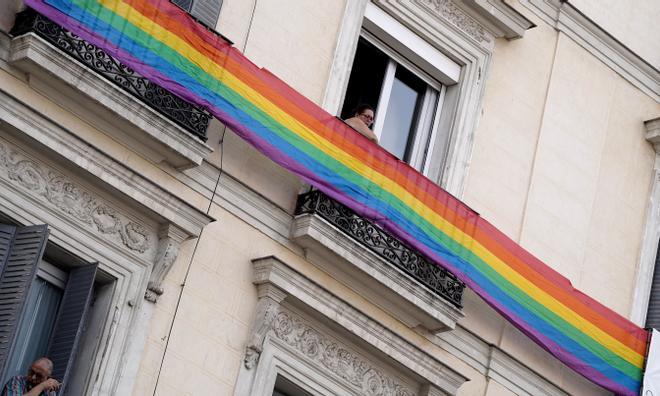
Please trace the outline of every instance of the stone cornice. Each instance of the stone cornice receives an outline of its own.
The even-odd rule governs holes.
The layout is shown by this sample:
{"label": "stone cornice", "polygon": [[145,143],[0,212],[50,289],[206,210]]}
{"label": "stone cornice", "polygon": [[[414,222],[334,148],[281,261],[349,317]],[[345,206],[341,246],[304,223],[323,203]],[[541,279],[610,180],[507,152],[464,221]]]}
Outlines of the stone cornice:
{"label": "stone cornice", "polygon": [[656,153],[660,153],[660,117],[656,117],[658,118],[648,120],[644,122],[645,127],[646,131],[646,140],[653,144]]}
{"label": "stone cornice", "polygon": [[191,236],[198,236],[204,226],[213,221],[214,219],[158,185],[144,176],[134,171],[80,138],[60,125],[45,117],[40,113],[8,93],[0,90],[0,120],[8,124],[67,159],[74,165],[88,172],[109,186],[121,192],[163,219],[174,224]]}
{"label": "stone cornice", "polygon": [[464,5],[477,18],[485,24],[490,31],[497,37],[503,37],[507,39],[517,39],[523,37],[525,31],[536,26],[533,22],[528,19],[512,7],[501,0],[462,0],[456,2],[460,5]]}
{"label": "stone cornice", "polygon": [[586,16],[568,1],[560,0],[524,0],[520,2],[543,20],[568,36],[628,81],[654,99],[660,102],[660,71],[631,50]]}
{"label": "stone cornice", "polygon": [[433,342],[452,353],[482,374],[496,381],[517,395],[541,396],[567,396],[568,394],[545,378],[498,347],[488,343],[478,336],[459,325],[456,329],[431,338]]}
{"label": "stone cornice", "polygon": [[321,286],[296,271],[276,257],[271,256],[253,260],[254,270],[253,283],[260,287],[271,285],[280,289],[292,297],[306,306],[314,310],[361,339],[379,351],[449,394],[455,394],[467,378],[374,320]]}

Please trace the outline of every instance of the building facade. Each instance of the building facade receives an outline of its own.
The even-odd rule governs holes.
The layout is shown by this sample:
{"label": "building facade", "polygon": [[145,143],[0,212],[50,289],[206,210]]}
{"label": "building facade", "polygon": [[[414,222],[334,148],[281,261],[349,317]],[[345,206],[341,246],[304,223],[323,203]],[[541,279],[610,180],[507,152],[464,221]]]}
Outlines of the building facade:
{"label": "building facade", "polygon": [[[270,161],[202,109],[176,97],[46,17],[13,0],[0,5],[0,240],[5,263],[0,280],[0,371],[3,381],[38,355],[54,356],[56,377],[65,380],[64,394],[116,395],[599,395],[608,393],[563,365],[492,310],[451,273],[435,266],[416,251]],[[660,302],[660,276],[653,277],[660,236],[660,175],[657,156],[660,140],[660,6],[656,1],[463,0],[217,1],[173,1],[229,40],[258,66],[266,69],[330,113],[346,119],[361,102],[375,107],[374,131],[381,145],[453,194],[588,295],[641,326],[654,326],[654,296]]]}

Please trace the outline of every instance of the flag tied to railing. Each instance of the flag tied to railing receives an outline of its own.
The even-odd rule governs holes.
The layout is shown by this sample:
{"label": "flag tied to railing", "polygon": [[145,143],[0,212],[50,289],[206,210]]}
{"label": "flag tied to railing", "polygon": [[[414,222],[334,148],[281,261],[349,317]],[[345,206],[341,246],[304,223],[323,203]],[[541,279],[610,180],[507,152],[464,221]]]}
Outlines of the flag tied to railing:
{"label": "flag tied to railing", "polygon": [[559,360],[595,383],[617,394],[638,395],[647,344],[647,332],[591,298],[574,289],[568,280],[534,257],[465,205],[415,170],[329,114],[264,69],[257,67],[225,40],[196,23],[190,16],[166,0],[25,0],[28,5],[84,39],[100,47],[150,80],[195,104],[206,108],[233,131],[270,159],[366,218],[370,219],[453,273],[510,322]]}

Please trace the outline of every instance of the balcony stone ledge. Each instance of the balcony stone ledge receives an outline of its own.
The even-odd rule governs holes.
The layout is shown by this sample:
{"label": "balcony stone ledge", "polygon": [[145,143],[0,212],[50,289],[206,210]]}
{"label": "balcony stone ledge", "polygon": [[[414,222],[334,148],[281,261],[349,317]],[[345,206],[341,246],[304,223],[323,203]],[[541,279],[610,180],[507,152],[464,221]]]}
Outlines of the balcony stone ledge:
{"label": "balcony stone ledge", "polygon": [[[87,103],[110,110],[110,114],[102,108],[97,108],[95,112],[116,128],[106,128],[105,133],[109,133],[129,147],[136,149],[155,162],[163,161],[177,169],[187,169],[200,165],[205,158],[213,152],[212,148],[131,95],[54,47],[36,34],[30,32],[12,39],[10,47],[9,63],[13,66],[29,75],[30,84],[39,91],[39,85],[43,84],[51,89],[41,89],[48,96],[53,96],[47,92],[57,92],[56,102],[62,103],[63,95],[79,103],[81,94],[88,98]],[[87,111],[83,111],[79,116],[89,116]]]}
{"label": "balcony stone ledge", "polygon": [[464,316],[461,310],[433,293],[418,282],[351,238],[316,214],[302,214],[295,217],[292,224],[291,239],[306,249],[306,254],[309,261],[334,277],[375,305],[387,312],[410,328],[422,327],[432,333],[440,333],[454,329],[458,320]]}

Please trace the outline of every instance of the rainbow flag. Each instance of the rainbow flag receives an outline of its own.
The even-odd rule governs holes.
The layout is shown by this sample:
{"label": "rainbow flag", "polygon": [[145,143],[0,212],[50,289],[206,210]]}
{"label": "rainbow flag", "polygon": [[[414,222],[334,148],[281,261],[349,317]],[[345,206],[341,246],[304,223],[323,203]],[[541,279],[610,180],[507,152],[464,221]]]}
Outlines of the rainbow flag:
{"label": "rainbow flag", "polygon": [[315,105],[267,71],[256,66],[224,40],[196,23],[186,13],[164,0],[25,0],[28,5],[88,41],[102,48],[152,81],[194,103],[207,108],[222,122],[272,160],[363,216],[370,219],[452,272],[509,321],[551,354],[593,382],[617,394],[638,395],[648,338],[646,331],[573,288],[568,280],[534,257],[462,203],[416,171]]}

